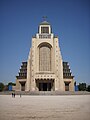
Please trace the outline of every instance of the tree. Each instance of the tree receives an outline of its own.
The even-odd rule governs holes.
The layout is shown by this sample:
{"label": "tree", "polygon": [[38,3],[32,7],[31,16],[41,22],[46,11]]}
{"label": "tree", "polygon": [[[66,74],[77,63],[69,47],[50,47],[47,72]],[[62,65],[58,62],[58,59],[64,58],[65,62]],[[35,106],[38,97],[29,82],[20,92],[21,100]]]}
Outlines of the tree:
{"label": "tree", "polygon": [[78,87],[79,91],[86,91],[86,83],[79,83]]}
{"label": "tree", "polygon": [[87,90],[89,93],[90,91],[90,85],[88,85]]}
{"label": "tree", "polygon": [[15,86],[17,84],[15,83],[10,82],[9,81],[8,86],[10,85]]}
{"label": "tree", "polygon": [[4,84],[2,83],[0,83],[0,92],[3,91],[4,87]]}

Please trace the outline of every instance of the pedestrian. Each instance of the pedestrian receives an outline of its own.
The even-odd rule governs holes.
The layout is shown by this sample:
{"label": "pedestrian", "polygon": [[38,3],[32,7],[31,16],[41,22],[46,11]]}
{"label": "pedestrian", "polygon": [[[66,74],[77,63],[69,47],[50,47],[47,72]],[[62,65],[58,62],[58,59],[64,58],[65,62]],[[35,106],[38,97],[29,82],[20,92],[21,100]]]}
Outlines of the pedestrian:
{"label": "pedestrian", "polygon": [[12,96],[13,98],[13,94],[12,92]]}
{"label": "pedestrian", "polygon": [[20,99],[21,97],[21,92],[20,94]]}
{"label": "pedestrian", "polygon": [[15,92],[13,95],[15,99]]}

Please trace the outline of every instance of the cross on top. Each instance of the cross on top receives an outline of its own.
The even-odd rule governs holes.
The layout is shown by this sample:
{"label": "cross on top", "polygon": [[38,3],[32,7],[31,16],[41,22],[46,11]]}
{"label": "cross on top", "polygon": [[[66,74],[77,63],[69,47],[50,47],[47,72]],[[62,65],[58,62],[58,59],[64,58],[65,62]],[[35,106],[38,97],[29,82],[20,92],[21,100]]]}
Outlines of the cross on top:
{"label": "cross on top", "polygon": [[48,16],[44,16],[42,17],[44,22],[45,20],[46,22],[47,17]]}

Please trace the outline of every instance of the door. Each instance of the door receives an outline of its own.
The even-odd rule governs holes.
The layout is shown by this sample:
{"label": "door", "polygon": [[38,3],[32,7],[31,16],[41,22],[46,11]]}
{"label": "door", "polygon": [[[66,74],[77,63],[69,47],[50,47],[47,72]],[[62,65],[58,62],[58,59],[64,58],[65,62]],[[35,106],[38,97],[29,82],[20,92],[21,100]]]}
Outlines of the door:
{"label": "door", "polygon": [[43,91],[47,91],[47,83],[43,83]]}
{"label": "door", "polygon": [[65,91],[69,91],[69,83],[67,81],[65,84]]}

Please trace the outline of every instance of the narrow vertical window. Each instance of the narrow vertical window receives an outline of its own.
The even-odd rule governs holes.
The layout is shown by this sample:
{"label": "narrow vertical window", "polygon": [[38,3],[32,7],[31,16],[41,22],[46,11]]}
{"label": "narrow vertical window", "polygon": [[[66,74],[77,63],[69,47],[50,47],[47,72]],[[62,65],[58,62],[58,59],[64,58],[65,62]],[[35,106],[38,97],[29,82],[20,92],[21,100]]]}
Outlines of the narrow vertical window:
{"label": "narrow vertical window", "polygon": [[41,33],[48,33],[49,35],[49,27],[41,27]]}
{"label": "narrow vertical window", "polygon": [[51,49],[47,46],[41,46],[39,49],[39,71],[50,71],[51,69]]}

